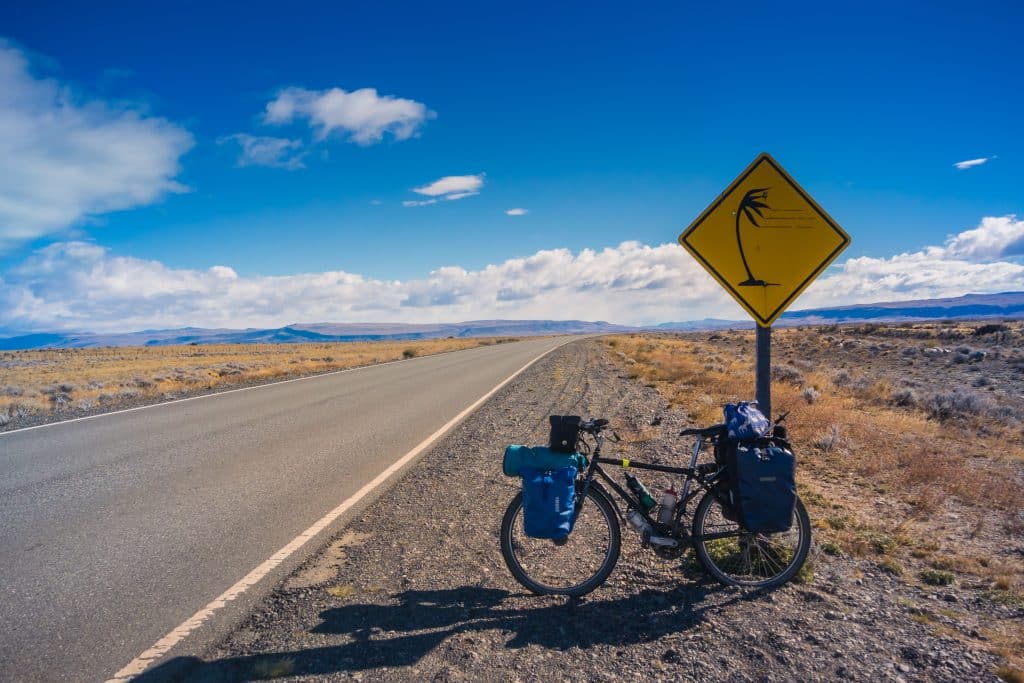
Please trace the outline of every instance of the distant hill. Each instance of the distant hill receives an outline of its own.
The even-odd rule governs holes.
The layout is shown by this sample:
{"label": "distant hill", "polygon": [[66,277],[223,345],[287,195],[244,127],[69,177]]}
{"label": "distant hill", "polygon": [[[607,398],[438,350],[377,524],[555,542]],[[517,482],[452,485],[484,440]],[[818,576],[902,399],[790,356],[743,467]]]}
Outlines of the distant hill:
{"label": "distant hill", "polygon": [[878,303],[829,308],[813,309],[785,312],[779,320],[784,324],[834,323],[839,322],[920,320],[937,319],[1007,317],[1024,317],[1024,292],[1005,292],[994,294],[972,294],[951,298]]}
{"label": "distant hill", "polygon": [[646,328],[661,331],[702,331],[724,329],[744,329],[751,328],[754,323],[749,320],[728,320],[720,319],[706,318],[701,320],[662,323],[653,328]]}
{"label": "distant hill", "polygon": [[[274,343],[394,341],[452,337],[514,336],[518,337],[554,334],[607,334],[640,331],[689,331],[751,328],[754,324],[748,320],[703,319],[683,322],[670,322],[648,327],[631,327],[604,322],[536,320],[485,320],[432,324],[376,323],[326,323],[294,324],[279,328],[215,329],[189,327],[169,330],[149,330],[118,334],[68,333],[36,333],[0,339],[0,351],[39,348],[76,348],[110,346],[143,346],[226,343]],[[777,325],[784,326],[874,321],[887,322],[938,319],[1024,317],[1024,291],[992,294],[971,294],[954,298],[891,302],[791,311],[782,315]]]}
{"label": "distant hill", "polygon": [[[968,319],[1014,317],[1024,317],[1024,292],[1006,292],[993,294],[970,294],[954,298],[932,299],[864,304],[839,307],[800,310],[785,312],[776,323],[776,327],[811,324],[828,324],[873,321],[890,322],[941,319]],[[715,319],[706,319],[694,321],[663,323],[652,329],[671,331],[684,331],[751,328],[754,324],[751,320],[735,321]]]}
{"label": "distant hill", "polygon": [[80,348],[114,346],[144,346],[233,343],[311,343],[377,341],[396,341],[453,337],[457,338],[495,336],[532,336],[552,334],[584,334],[625,332],[638,329],[602,322],[533,320],[484,320],[455,323],[429,324],[375,323],[329,323],[295,324],[273,329],[209,329],[192,327],[168,330],[154,330],[117,334],[72,333],[30,334],[0,339],[0,350],[16,350],[38,348]]}

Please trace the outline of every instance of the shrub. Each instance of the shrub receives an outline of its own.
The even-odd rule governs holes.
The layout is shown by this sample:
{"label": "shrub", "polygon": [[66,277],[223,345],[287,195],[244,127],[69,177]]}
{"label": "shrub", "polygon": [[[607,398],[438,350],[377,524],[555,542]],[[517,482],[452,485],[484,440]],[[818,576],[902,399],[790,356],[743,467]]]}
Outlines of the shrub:
{"label": "shrub", "polygon": [[828,430],[816,439],[812,445],[821,451],[828,452],[832,451],[838,444],[840,437],[839,429],[837,425],[831,425]]}
{"label": "shrub", "polygon": [[67,383],[59,383],[46,386],[40,389],[40,393],[47,396],[50,396],[52,401],[54,396],[62,394],[70,394],[76,389],[75,385]]}
{"label": "shrub", "polygon": [[896,405],[904,407],[912,407],[917,405],[919,401],[918,397],[915,391],[908,387],[904,387],[893,392],[890,397],[890,400]]}
{"label": "shrub", "polygon": [[945,420],[974,415],[979,415],[993,409],[993,401],[985,395],[959,388],[955,388],[951,391],[934,394],[926,398],[924,406],[931,416],[939,420]]}
{"label": "shrub", "polygon": [[841,555],[842,551],[840,546],[836,543],[829,541],[820,544],[820,549],[826,554],[832,556],[837,556]]}
{"label": "shrub", "polygon": [[417,353],[416,349],[410,348],[406,348],[408,349],[403,350],[402,355],[403,359],[410,359],[416,357]]}
{"label": "shrub", "polygon": [[808,404],[812,404],[816,402],[820,396],[820,392],[816,388],[812,387],[808,387],[803,390],[802,395],[804,399]]}
{"label": "shrub", "polygon": [[17,397],[23,395],[24,391],[21,386],[11,385],[5,385],[0,391],[0,395],[11,397]]}
{"label": "shrub", "polygon": [[900,576],[904,573],[904,569],[900,563],[894,559],[890,558],[887,558],[878,564],[880,569],[888,573],[896,576]]}
{"label": "shrub", "polygon": [[951,572],[943,570],[929,568],[921,571],[919,576],[924,583],[937,586],[945,586],[953,584],[954,576]]}
{"label": "shrub", "polygon": [[68,394],[62,393],[55,393],[50,396],[50,400],[54,410],[61,410],[71,404],[71,398]]}
{"label": "shrub", "polygon": [[842,370],[832,376],[832,381],[835,386],[840,387],[849,386],[853,380],[852,376],[847,370]]}
{"label": "shrub", "polygon": [[983,325],[975,329],[972,334],[975,336],[980,336],[1002,332],[1008,332],[1011,328],[1007,325],[1000,323],[992,323]]}
{"label": "shrub", "polygon": [[776,365],[772,367],[771,376],[774,381],[787,382],[797,385],[803,384],[804,378],[799,369],[791,365]]}

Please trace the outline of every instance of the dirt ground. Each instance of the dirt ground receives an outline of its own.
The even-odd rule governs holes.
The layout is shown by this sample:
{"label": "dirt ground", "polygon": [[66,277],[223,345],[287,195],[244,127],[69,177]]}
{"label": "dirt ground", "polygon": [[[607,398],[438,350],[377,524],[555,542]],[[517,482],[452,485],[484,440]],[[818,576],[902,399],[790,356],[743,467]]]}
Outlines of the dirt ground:
{"label": "dirt ground", "polygon": [[[671,562],[656,557],[624,526],[622,559],[606,584],[581,600],[530,596],[512,579],[499,553],[498,530],[504,510],[519,484],[501,474],[501,454],[507,443],[544,443],[549,413],[608,417],[630,443],[605,449],[638,459],[682,464],[689,444],[675,436],[680,428],[693,425],[692,417],[639,376],[601,340],[584,340],[564,346],[519,376],[437,445],[361,519],[350,525],[258,607],[238,630],[199,658],[170,662],[152,675],[187,669],[186,680],[209,681],[284,678],[291,680],[469,681],[611,681],[628,680],[819,681],[846,680],[997,681],[996,670],[1005,663],[987,640],[986,625],[993,620],[1024,623],[1020,605],[996,603],[959,582],[937,587],[885,571],[876,558],[812,549],[812,570],[806,580],[764,595],[707,583],[688,555]],[[1024,542],[1019,538],[1005,552],[1024,558]],[[661,482],[654,475],[646,483],[656,488]],[[812,506],[812,520],[824,513]]]}

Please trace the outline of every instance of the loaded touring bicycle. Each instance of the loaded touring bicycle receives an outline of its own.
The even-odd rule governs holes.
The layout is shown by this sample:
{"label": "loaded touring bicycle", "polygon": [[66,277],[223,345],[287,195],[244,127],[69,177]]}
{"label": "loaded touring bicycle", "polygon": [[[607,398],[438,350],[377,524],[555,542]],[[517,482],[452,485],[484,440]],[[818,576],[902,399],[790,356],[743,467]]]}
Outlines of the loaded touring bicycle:
{"label": "loaded touring bicycle", "polygon": [[[548,447],[508,446],[503,465],[505,475],[522,477],[523,487],[507,507],[500,530],[501,551],[508,567],[518,582],[535,594],[585,595],[600,586],[614,570],[621,550],[621,519],[640,535],[643,545],[665,559],[679,558],[691,547],[706,572],[724,585],[765,589],[780,586],[798,574],[807,557],[811,540],[809,517],[795,490],[794,459],[781,418],[770,424],[753,404],[726,405],[726,423],[702,429],[684,429],[679,435],[696,437],[687,466],[677,467],[602,456],[607,419],[582,420],[571,416],[551,416],[552,434]],[[672,485],[656,500],[631,472],[635,470],[651,471],[682,479],[678,493]],[[605,467],[625,468],[625,486],[618,484]],[[710,462],[698,462],[706,450],[714,454]],[[692,517],[687,512],[695,499]]]}

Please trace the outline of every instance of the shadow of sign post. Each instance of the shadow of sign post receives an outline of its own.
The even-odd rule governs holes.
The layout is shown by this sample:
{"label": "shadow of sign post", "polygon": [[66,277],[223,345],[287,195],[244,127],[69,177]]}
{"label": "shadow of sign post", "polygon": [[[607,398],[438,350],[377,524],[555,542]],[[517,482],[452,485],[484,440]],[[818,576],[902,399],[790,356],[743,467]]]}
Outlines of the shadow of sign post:
{"label": "shadow of sign post", "polygon": [[679,237],[679,242],[753,318],[757,325],[756,397],[762,411],[771,417],[770,368],[771,325],[850,243],[852,239],[768,153],[761,153]]}

